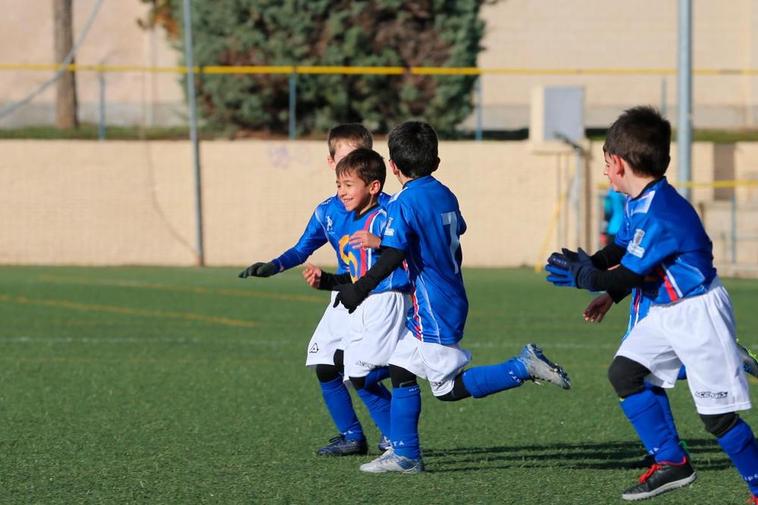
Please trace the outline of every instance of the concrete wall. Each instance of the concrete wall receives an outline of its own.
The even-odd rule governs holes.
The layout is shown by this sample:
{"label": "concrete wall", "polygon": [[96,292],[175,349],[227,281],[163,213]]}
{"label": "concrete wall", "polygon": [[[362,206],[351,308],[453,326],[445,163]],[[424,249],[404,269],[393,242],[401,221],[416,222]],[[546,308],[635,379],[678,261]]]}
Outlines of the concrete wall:
{"label": "concrete wall", "polygon": [[[93,265],[126,264],[191,265],[195,262],[195,220],[194,183],[189,142],[0,141],[0,264],[72,264]],[[584,176],[587,193],[578,199],[587,224],[577,232],[571,178],[576,170],[572,153],[535,154],[527,142],[443,142],[440,147],[442,163],[436,175],[456,193],[469,227],[462,241],[467,266],[512,266],[537,264],[559,244],[576,247],[578,235],[583,245],[593,248],[597,245],[599,185],[603,180],[601,144],[588,144],[589,159]],[[326,146],[321,142],[277,142],[252,140],[207,142],[202,144],[204,231],[207,265],[243,265],[253,261],[271,259],[295,243],[317,203],[335,192],[334,177],[325,164]],[[758,144],[737,144],[732,158],[736,177],[758,179]],[[693,155],[695,181],[712,182],[716,157],[712,144],[696,144]],[[714,201],[714,189],[698,187],[694,193],[695,205],[704,210]],[[755,203],[758,196],[758,188],[738,189],[740,205]],[[722,217],[711,219],[714,243],[728,223]],[[758,263],[755,245],[741,253],[740,261]],[[313,260],[324,265],[334,263],[327,246]],[[390,174],[386,190],[391,193],[400,188]],[[720,261],[727,252],[722,244],[718,250]],[[386,156],[383,142],[376,148]],[[677,179],[674,165],[671,179]]]}

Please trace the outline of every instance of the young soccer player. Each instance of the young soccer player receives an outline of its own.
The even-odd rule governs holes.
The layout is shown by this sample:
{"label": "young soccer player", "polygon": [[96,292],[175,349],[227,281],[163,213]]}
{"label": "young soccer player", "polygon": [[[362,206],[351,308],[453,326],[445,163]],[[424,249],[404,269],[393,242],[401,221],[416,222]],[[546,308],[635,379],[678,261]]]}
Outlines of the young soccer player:
{"label": "young soccer player", "polygon": [[[369,149],[357,149],[343,158],[336,167],[338,194],[346,209],[351,212],[350,224],[345,228],[345,234],[340,240],[340,254],[350,270],[346,274],[334,275],[308,264],[303,273],[307,283],[313,288],[332,290],[339,284],[349,283],[360,278],[376,261],[381,253],[377,250],[380,235],[386,224],[386,212],[378,206],[378,197],[383,187],[386,176],[384,160],[379,154]],[[410,288],[407,269],[399,268],[375,288],[365,302],[349,317],[350,333],[344,347],[344,372],[367,405],[373,401],[373,395],[366,395],[366,386],[376,382],[376,374],[385,371],[389,360],[404,329],[405,316],[409,305],[407,294]],[[374,420],[383,433],[390,433],[390,419],[389,404]],[[373,416],[376,410],[369,409]]]}
{"label": "young soccer player", "polygon": [[622,494],[624,500],[642,500],[691,483],[697,478],[688,456],[678,443],[678,435],[661,402],[662,390],[674,386],[682,364],[686,366],[689,386],[698,412],[707,430],[714,435],[751,489],[751,503],[758,503],[758,445],[751,429],[735,412],[751,408],[747,383],[735,338],[735,325],[730,299],[712,264],[712,245],[694,209],[665,179],[669,160],[671,125],[651,107],[636,107],[623,113],[609,129],[604,147],[605,173],[614,189],[628,195],[623,224],[613,243],[591,257],[582,251],[554,253],[549,260],[552,283],[596,291],[607,291],[609,296],[588,307],[587,316],[590,320],[607,310],[608,298],[618,299],[633,289],[633,316],[629,330],[609,368],[608,378],[621,400],[621,408],[655,462],[637,483]]}
{"label": "young soccer player", "polygon": [[454,401],[472,396],[478,398],[519,386],[526,380],[545,381],[569,390],[570,381],[565,371],[547,359],[536,345],[528,344],[519,355],[499,364],[464,369],[472,355],[459,345],[468,311],[468,304],[461,271],[462,255],[459,238],[467,229],[454,194],[431,175],[439,165],[437,136],[431,126],[422,122],[409,121],[393,129],[389,136],[390,167],[404,188],[387,204],[387,225],[382,236],[382,253],[375,265],[353,284],[339,285],[337,300],[353,312],[375,287],[406,260],[413,289],[404,333],[389,361],[393,390],[391,409],[391,449],[375,460],[360,467],[361,471],[375,473],[391,472],[416,473],[423,470],[418,430],[418,423],[421,407],[417,377],[428,379],[434,396],[441,400]]}
{"label": "young soccer player", "polygon": [[[306,366],[314,368],[319,382],[324,402],[339,432],[329,443],[317,451],[318,455],[337,456],[367,453],[367,442],[361,425],[354,410],[349,392],[342,381],[344,340],[348,335],[348,311],[331,303],[327,307],[307,347]],[[348,266],[343,258],[339,241],[344,235],[343,230],[351,225],[352,216],[337,196],[331,196],[318,205],[297,244],[269,262],[256,262],[239,274],[240,278],[255,277],[268,277],[301,264],[316,250],[328,242],[337,252],[337,273],[348,272]],[[327,163],[333,170],[340,160],[356,148],[372,148],[373,141],[370,132],[360,124],[342,124],[331,129],[327,139],[329,150]],[[390,392],[378,381],[382,378],[377,376],[377,382],[368,384],[362,396],[373,418],[389,410]],[[388,433],[384,433],[378,449],[385,450],[388,446]],[[379,202],[386,202],[390,197],[382,193],[378,195]],[[333,292],[332,301],[337,294]]]}

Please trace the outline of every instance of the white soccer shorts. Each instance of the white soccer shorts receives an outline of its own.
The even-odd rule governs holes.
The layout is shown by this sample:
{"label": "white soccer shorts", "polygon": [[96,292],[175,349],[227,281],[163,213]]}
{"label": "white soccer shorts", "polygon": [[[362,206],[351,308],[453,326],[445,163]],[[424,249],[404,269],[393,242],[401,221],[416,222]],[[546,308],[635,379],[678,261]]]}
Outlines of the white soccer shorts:
{"label": "white soccer shorts", "polygon": [[344,349],[344,342],[348,340],[349,334],[349,314],[346,308],[340,303],[337,307],[333,307],[337,292],[333,290],[330,301],[307,346],[306,366],[311,367],[321,364],[334,365],[334,357],[335,351]]}
{"label": "white soccer shorts", "polygon": [[398,341],[405,332],[405,322],[410,302],[408,296],[398,292],[392,291],[370,295],[350,316],[350,333],[345,345],[344,357],[345,377],[364,377],[373,369],[388,365],[390,358],[395,350]]}
{"label": "white soccer shorts", "polygon": [[428,381],[434,396],[443,396],[453,389],[455,378],[460,372],[471,360],[471,353],[457,345],[444,345],[425,342],[416,338],[410,331],[406,331],[399,341],[389,363],[396,366],[401,367]]}
{"label": "white soccer shorts", "polygon": [[686,366],[688,384],[698,412],[702,414],[711,415],[749,409],[751,405],[747,381],[737,349],[735,338],[735,322],[729,295],[717,276],[705,294],[687,298],[672,304],[653,306],[646,317],[633,328],[618,350],[617,355],[626,357],[643,365],[651,371],[648,380],[655,385],[666,388],[674,387],[681,364]]}

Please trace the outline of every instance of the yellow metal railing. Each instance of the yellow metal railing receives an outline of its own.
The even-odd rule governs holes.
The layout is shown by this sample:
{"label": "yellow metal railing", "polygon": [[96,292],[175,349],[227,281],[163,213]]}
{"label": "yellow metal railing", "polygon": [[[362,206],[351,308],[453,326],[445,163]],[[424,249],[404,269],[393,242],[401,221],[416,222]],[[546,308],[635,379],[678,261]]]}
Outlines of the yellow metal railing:
{"label": "yellow metal railing", "polygon": [[[194,72],[206,74],[314,74],[373,75],[480,75],[528,75],[532,76],[569,75],[676,75],[676,68],[663,67],[659,68],[639,67],[620,68],[608,67],[578,68],[550,68],[500,67],[482,68],[478,67],[368,66],[254,65],[256,66],[194,66]],[[69,71],[76,72],[120,73],[167,73],[182,74],[187,73],[188,68],[184,66],[150,66],[128,65],[76,64],[71,64],[64,67]],[[758,68],[701,68],[692,70],[694,75],[705,76],[731,75],[736,76],[758,76]],[[0,63],[0,71],[57,71],[61,69],[61,64],[38,64]]]}

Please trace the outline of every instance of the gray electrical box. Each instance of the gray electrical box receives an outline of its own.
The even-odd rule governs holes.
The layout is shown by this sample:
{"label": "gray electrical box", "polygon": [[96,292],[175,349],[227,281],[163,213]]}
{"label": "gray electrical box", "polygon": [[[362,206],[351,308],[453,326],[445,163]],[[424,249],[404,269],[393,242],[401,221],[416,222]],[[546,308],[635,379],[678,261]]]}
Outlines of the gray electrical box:
{"label": "gray electrical box", "polygon": [[532,93],[531,110],[531,118],[529,132],[529,138],[534,147],[538,149],[543,149],[559,148],[559,143],[566,145],[566,140],[578,145],[584,140],[584,87],[572,86],[558,86],[544,87],[540,86],[534,89]]}

